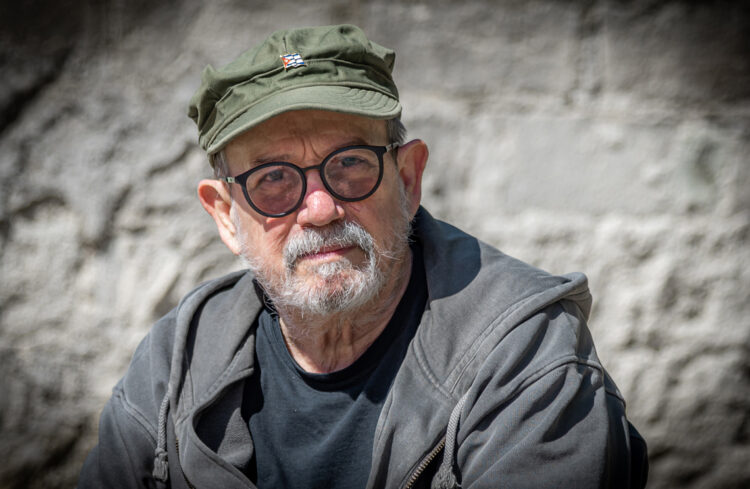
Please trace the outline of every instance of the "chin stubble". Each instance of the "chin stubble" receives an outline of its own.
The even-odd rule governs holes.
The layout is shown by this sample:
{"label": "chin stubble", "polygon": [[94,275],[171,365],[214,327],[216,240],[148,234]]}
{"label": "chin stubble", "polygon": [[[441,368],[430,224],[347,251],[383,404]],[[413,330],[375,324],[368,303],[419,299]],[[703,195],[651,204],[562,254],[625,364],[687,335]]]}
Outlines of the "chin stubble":
{"label": "chin stubble", "polygon": [[[259,256],[254,254],[246,242],[241,242],[241,255],[277,310],[291,310],[304,317],[310,315],[317,316],[356,310],[366,305],[381,293],[387,280],[391,278],[398,263],[406,254],[410,229],[410,216],[404,190],[401,186],[399,213],[396,217],[389,237],[382,246],[377,246],[372,236],[358,223],[350,221],[339,221],[322,228],[305,228],[299,233],[289,239],[283,250],[284,276],[273,276],[269,271],[273,269]],[[308,273],[302,274],[298,269],[299,259],[305,255],[320,252],[327,248],[339,248],[351,246],[359,248],[365,256],[364,263],[356,267],[347,257],[340,257],[337,261],[315,265],[306,265]],[[236,228],[240,230],[238,219],[233,216]],[[239,232],[239,237],[244,238],[245,233]]]}

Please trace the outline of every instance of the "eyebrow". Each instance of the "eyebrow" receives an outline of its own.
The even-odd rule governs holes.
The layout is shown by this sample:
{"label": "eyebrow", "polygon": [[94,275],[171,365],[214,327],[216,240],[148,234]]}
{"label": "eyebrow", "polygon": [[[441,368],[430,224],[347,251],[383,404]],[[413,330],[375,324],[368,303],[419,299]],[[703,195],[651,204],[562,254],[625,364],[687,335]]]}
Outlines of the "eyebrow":
{"label": "eyebrow", "polygon": [[291,158],[287,154],[283,154],[277,158],[276,156],[272,157],[261,157],[254,159],[250,161],[250,167],[253,168],[260,165],[267,163],[273,162],[286,161]]}
{"label": "eyebrow", "polygon": [[[282,153],[272,156],[262,157],[258,157],[249,161],[250,169],[251,169],[266,163],[277,162],[287,162],[294,163],[291,161],[291,156],[287,153]],[[333,152],[344,147],[362,145],[369,145],[369,143],[360,137],[354,137],[347,140],[341,144],[335,146],[327,152],[324,158]]]}

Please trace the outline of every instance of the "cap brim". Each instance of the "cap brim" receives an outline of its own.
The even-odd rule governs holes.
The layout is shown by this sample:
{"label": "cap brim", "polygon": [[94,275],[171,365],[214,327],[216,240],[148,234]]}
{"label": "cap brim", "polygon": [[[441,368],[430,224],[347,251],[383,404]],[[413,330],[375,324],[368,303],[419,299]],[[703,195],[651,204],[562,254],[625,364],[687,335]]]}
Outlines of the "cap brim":
{"label": "cap brim", "polygon": [[224,147],[231,139],[266,120],[285,112],[297,110],[323,110],[343,113],[378,119],[391,119],[401,115],[401,107],[399,101],[378,91],[342,86],[313,85],[280,92],[264,99],[248,108],[222,128],[208,144],[206,150],[209,155],[215,153]]}

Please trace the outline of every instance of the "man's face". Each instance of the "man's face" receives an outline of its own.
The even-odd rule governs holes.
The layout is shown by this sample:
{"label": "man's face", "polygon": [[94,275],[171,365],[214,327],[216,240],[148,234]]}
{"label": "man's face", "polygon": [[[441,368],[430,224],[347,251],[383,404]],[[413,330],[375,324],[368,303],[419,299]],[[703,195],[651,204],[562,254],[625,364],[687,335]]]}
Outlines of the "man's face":
{"label": "man's face", "polygon": [[[375,193],[361,202],[339,202],[326,191],[317,171],[306,172],[307,188],[302,204],[293,214],[279,218],[266,217],[254,211],[248,204],[238,185],[231,185],[233,202],[231,215],[240,254],[244,257],[278,308],[291,307],[301,312],[321,314],[341,311],[360,306],[374,299],[403,269],[408,253],[407,236],[414,202],[406,195],[399,173],[391,154],[385,154],[383,180]],[[225,149],[225,156],[233,176],[268,161],[288,161],[303,168],[319,164],[332,151],[350,145],[387,145],[385,122],[354,116],[322,111],[291,111],[273,118],[233,139]]]}

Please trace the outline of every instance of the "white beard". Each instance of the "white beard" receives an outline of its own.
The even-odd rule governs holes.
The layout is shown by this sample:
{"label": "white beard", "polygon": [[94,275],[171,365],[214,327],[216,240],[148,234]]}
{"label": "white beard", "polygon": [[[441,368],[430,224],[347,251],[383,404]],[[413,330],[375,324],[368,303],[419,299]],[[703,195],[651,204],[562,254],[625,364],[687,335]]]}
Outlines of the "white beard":
{"label": "white beard", "polygon": [[[284,273],[282,277],[269,272],[273,268],[260,256],[254,255],[250,246],[241,241],[241,254],[277,310],[290,310],[302,316],[319,316],[356,310],[368,304],[382,292],[387,281],[392,278],[398,263],[407,256],[411,217],[408,209],[404,189],[401,185],[400,212],[394,220],[392,231],[382,246],[376,246],[372,237],[362,226],[354,222],[337,222],[322,228],[306,228],[300,233],[290,238],[284,249]],[[297,259],[306,254],[318,252],[324,248],[332,246],[341,247],[355,246],[363,252],[366,261],[357,267],[347,258],[341,257],[336,261],[315,265],[305,264],[304,274],[297,267]],[[238,219],[233,219],[239,236],[244,237],[238,225]]]}

